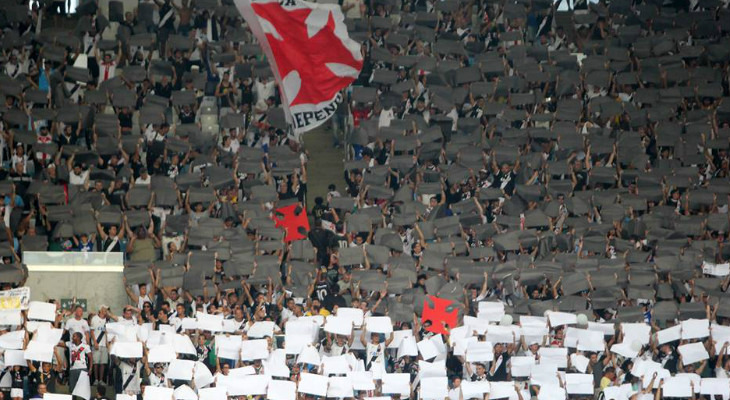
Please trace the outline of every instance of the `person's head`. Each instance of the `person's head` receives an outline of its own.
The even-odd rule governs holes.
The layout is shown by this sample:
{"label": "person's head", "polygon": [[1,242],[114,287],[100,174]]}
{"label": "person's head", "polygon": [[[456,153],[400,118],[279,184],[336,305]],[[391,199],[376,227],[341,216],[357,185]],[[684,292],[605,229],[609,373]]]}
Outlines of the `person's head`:
{"label": "person's head", "polygon": [[234,311],[234,318],[237,320],[242,320],[244,317],[244,313],[241,307],[236,307]]}
{"label": "person's head", "polygon": [[266,317],[266,309],[264,305],[262,304],[263,305],[258,306],[255,313],[255,319],[258,321],[263,321]]}
{"label": "person's head", "polygon": [[105,397],[106,395],[106,386],[99,384],[97,387],[97,393],[96,397],[100,399]]}
{"label": "person's head", "polygon": [[502,163],[501,167],[500,169],[503,174],[506,174],[510,172],[511,168],[511,166],[507,163]]}
{"label": "person's head", "polygon": [[452,387],[455,389],[460,387],[461,381],[461,377],[457,376],[455,376],[452,380]]}
{"label": "person's head", "polygon": [[126,307],[123,309],[123,313],[122,315],[124,319],[128,319],[127,320],[132,318],[132,308],[130,307]]}
{"label": "person's head", "polygon": [[[143,304],[143,310],[142,308],[143,313],[147,314],[151,314],[153,311],[152,303],[147,301],[146,300]],[[142,294],[142,292],[140,289],[140,294]]]}
{"label": "person's head", "polygon": [[141,283],[137,286],[139,287],[139,292],[141,296],[143,296],[147,294],[147,287],[145,283]]}
{"label": "person's head", "polygon": [[313,299],[311,305],[312,310],[318,313],[321,307],[321,304],[319,300],[320,299]]}
{"label": "person's head", "polygon": [[99,192],[103,191],[104,188],[103,183],[101,180],[96,180],[94,183],[93,191],[95,192]]}
{"label": "person's head", "polygon": [[255,300],[256,304],[264,304],[266,300],[266,296],[263,292],[259,291],[256,295],[256,299]]}
{"label": "person's head", "polygon": [[111,225],[108,229],[108,236],[113,237],[117,236],[118,232],[118,229],[116,225]]}
{"label": "person's head", "polygon": [[435,208],[437,205],[438,207],[439,198],[436,196],[432,196],[429,200],[429,206],[433,208]]}
{"label": "person's head", "polygon": [[160,363],[156,363],[154,366],[154,373],[159,376],[161,376],[163,373],[163,365]]}
{"label": "person's head", "polygon": [[496,354],[500,354],[505,351],[505,346],[501,343],[498,343],[494,344],[494,351]]}
{"label": "person's head", "polygon": [[78,305],[74,307],[74,317],[77,319],[81,319],[83,316],[83,310],[82,306]]}
{"label": "person's head", "polygon": [[78,332],[75,332],[72,336],[72,342],[76,345],[77,345],[81,344],[82,338],[82,334]]}
{"label": "person's head", "polygon": [[479,362],[476,366],[477,375],[482,376],[486,375],[486,368],[484,364],[480,363]]}
{"label": "person's head", "polygon": [[609,378],[607,379],[613,380],[616,378],[616,374],[615,367],[609,367],[604,370],[604,377]]}
{"label": "person's head", "polygon": [[43,396],[46,392],[47,394],[47,387],[45,383],[39,383],[36,389],[38,394],[38,395]]}
{"label": "person's head", "polygon": [[378,333],[371,333],[371,342],[376,345],[380,343],[380,334]]}

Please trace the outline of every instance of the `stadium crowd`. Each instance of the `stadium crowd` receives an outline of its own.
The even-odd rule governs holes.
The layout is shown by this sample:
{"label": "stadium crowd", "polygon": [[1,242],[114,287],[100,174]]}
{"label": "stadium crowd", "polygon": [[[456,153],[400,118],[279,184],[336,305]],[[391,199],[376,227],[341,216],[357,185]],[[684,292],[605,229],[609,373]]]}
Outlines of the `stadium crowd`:
{"label": "stadium crowd", "polygon": [[[47,393],[72,393],[80,399],[358,399],[581,399],[632,400],[730,397],[730,332],[728,206],[730,201],[729,12],[726,0],[503,1],[342,0],[349,35],[361,43],[366,64],[328,126],[335,147],[345,148],[344,188],[331,184],[328,193],[307,193],[308,152],[288,129],[272,72],[235,6],[227,0],[140,1],[134,9],[119,1],[82,0],[69,20],[65,1],[7,0],[2,11],[0,179],[4,289],[24,285],[23,251],[124,252],[124,283],[130,302],[121,309],[63,309],[58,301],[34,302],[21,316],[0,315],[1,399],[53,398]],[[300,223],[285,231],[275,223],[285,206],[306,207],[312,226]]]}

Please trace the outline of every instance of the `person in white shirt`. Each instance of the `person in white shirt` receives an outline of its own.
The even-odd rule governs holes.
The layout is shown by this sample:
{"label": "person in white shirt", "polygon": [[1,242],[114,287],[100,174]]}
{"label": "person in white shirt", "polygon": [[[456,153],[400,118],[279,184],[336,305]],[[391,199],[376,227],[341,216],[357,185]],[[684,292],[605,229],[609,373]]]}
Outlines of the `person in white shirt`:
{"label": "person in white shirt", "polygon": [[124,394],[135,396],[141,393],[141,385],[140,373],[142,366],[139,359],[125,359],[117,358],[118,365],[121,372],[122,392]]}
{"label": "person in white shirt", "polygon": [[17,52],[13,52],[10,56],[9,60],[5,66],[5,72],[9,77],[14,79],[20,75],[28,72],[28,64],[24,57],[24,53],[19,56]]}
{"label": "person in white shirt", "polygon": [[462,399],[461,394],[461,377],[457,377],[459,376],[453,378],[452,387],[449,391],[448,394],[448,399],[451,400],[460,400]]}
{"label": "person in white shirt", "polygon": [[70,336],[76,333],[81,333],[84,343],[89,343],[89,336],[90,328],[88,323],[83,317],[83,308],[78,305],[74,309],[74,313],[73,318],[69,319],[65,323],[64,329],[68,331]]}
{"label": "person in white shirt", "polygon": [[345,14],[345,17],[349,19],[361,19],[365,12],[366,8],[363,0],[344,0],[342,4],[342,10]]}
{"label": "person in white shirt", "polygon": [[89,177],[90,173],[88,169],[83,169],[81,164],[74,162],[75,158],[75,154],[68,158],[67,165],[69,172],[69,184],[77,186],[84,186],[88,185],[89,181]]}
{"label": "person in white shirt", "polygon": [[389,336],[384,343],[380,341],[380,334],[376,333],[372,333],[369,341],[366,340],[366,330],[363,330],[360,339],[362,345],[366,347],[365,360],[365,365],[367,370],[370,370],[373,364],[381,364],[383,369],[386,361],[385,356],[385,350],[392,341],[395,335],[391,332]]}
{"label": "person in white shirt", "polygon": [[[25,153],[25,149],[22,143],[17,143],[12,156],[11,157],[11,165],[14,170],[17,165],[22,163],[22,165],[27,166],[29,159],[28,155]],[[25,166],[23,171],[25,172]]]}
{"label": "person in white shirt", "polygon": [[120,323],[126,325],[136,325],[137,323],[137,319],[134,313],[139,311],[137,309],[136,312],[132,306],[126,306],[123,310],[122,318],[117,321]]}
{"label": "person in white shirt", "polygon": [[93,361],[90,347],[82,341],[83,335],[78,332],[72,333],[72,341],[65,343],[69,351],[69,388],[72,393],[82,372],[90,373],[93,369]]}
{"label": "person in white shirt", "polygon": [[150,269],[150,274],[152,282],[150,293],[147,292],[147,283],[141,283],[137,286],[139,291],[135,291],[131,286],[127,284],[126,277],[123,277],[123,281],[125,288],[130,300],[137,305],[137,308],[141,310],[146,302],[149,302],[150,304],[154,304],[153,300],[156,294],[156,278],[154,273]]}
{"label": "person in white shirt", "polygon": [[275,81],[266,77],[262,77],[255,80],[254,85],[254,90],[253,90],[256,95],[256,99],[255,108],[264,109],[268,109],[268,105],[266,104],[266,100],[275,95]]}
{"label": "person in white shirt", "polygon": [[353,343],[354,339],[354,335],[345,336],[341,335],[334,335],[334,341],[331,336],[328,332],[325,347],[329,347],[329,356],[334,357],[342,355],[349,353]]}
{"label": "person in white shirt", "polygon": [[108,307],[102,304],[98,313],[91,318],[90,330],[91,329],[90,335],[93,346],[92,354],[94,363],[97,367],[94,372],[96,381],[101,381],[104,377],[105,369],[109,358],[107,348],[106,324],[109,322]]}
{"label": "person in white shirt", "polygon": [[98,46],[95,50],[95,55],[96,60],[102,60],[101,64],[99,66],[99,72],[98,83],[100,84],[103,82],[113,78],[116,76],[116,68],[119,64],[123,56],[123,51],[122,53],[123,46],[120,45],[116,59],[112,58],[111,54],[107,53],[103,54],[103,59],[99,56]]}
{"label": "person in white shirt", "polygon": [[156,387],[164,387],[162,388],[170,387],[169,382],[165,376],[165,371],[164,366],[160,363],[155,363],[153,368],[151,368],[145,359],[145,368],[146,372],[149,377],[150,382],[149,386]]}
{"label": "person in white shirt", "polygon": [[146,168],[142,168],[140,172],[140,176],[139,177],[135,179],[134,183],[135,185],[146,186],[150,186],[151,182],[151,177],[148,172]]}

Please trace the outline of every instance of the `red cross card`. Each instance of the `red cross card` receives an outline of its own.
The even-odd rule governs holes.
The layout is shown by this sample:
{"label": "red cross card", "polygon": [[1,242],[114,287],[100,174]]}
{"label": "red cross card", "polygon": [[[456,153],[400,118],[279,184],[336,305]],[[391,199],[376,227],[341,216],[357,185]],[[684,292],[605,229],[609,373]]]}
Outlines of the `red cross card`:
{"label": "red cross card", "polygon": [[278,208],[274,212],[273,218],[276,223],[275,227],[283,227],[285,230],[285,241],[288,242],[306,239],[310,228],[309,223],[305,209],[299,204],[298,203]]}
{"label": "red cross card", "polygon": [[432,324],[424,329],[428,331],[439,334],[447,334],[446,326],[449,329],[456,327],[458,316],[458,310],[456,307],[456,303],[451,300],[444,299],[429,295],[424,301],[424,305],[422,315],[422,323],[429,322]]}

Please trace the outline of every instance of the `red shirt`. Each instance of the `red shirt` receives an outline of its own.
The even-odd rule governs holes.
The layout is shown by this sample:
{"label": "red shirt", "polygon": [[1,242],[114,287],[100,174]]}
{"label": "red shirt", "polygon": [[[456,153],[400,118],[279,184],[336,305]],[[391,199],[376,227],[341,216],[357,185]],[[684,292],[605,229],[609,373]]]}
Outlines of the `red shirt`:
{"label": "red shirt", "polygon": [[361,120],[367,119],[370,115],[371,114],[371,110],[364,108],[362,109],[357,109],[353,110],[352,115],[353,113],[353,123],[355,128],[359,127]]}

